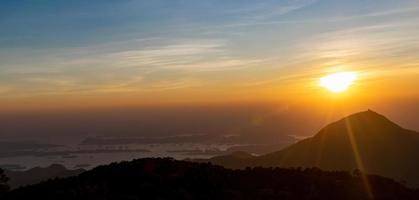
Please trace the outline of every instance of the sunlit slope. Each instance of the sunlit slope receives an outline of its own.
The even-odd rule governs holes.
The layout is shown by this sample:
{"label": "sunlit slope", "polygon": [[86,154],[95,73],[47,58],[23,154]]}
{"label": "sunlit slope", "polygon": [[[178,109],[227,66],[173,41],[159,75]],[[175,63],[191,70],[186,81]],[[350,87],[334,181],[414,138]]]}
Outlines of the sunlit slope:
{"label": "sunlit slope", "polygon": [[[253,158],[241,159],[230,156],[220,157],[212,159],[216,163],[229,167],[240,168],[247,166],[269,166],[292,167],[319,167],[326,170],[349,170],[360,169],[368,173],[381,175],[393,178],[402,181],[406,181],[410,184],[419,185],[419,133],[404,129],[378,113],[369,110],[364,112],[357,113],[335,122],[327,126],[321,130],[313,137],[303,140],[280,151]],[[232,158],[235,162],[226,162]]]}

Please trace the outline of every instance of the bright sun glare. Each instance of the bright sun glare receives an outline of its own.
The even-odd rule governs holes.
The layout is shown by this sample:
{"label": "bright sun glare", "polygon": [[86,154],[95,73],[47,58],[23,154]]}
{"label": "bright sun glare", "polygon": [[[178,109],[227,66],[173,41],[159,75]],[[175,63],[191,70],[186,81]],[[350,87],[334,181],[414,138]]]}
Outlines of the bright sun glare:
{"label": "bright sun glare", "polygon": [[338,72],[336,73],[330,74],[320,79],[320,85],[325,88],[332,92],[337,93],[343,92],[344,91],[348,89],[348,88],[353,82],[357,78],[357,74],[354,72]]}

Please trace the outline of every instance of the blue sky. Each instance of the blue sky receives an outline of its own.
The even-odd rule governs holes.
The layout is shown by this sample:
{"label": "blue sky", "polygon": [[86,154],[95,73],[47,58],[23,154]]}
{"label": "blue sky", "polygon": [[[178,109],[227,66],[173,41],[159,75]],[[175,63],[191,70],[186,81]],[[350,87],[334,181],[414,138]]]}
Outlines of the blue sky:
{"label": "blue sky", "polygon": [[245,31],[258,26],[268,26],[274,30],[279,27],[270,24],[278,23],[286,27],[294,21],[301,23],[312,21],[336,20],[366,15],[381,14],[385,15],[398,10],[403,11],[418,5],[412,1],[356,1],[319,1],[311,0],[277,1],[223,1],[219,0],[203,1],[182,0],[176,1],[130,1],[126,0],[108,1],[84,1],[80,0],[70,1],[59,0],[55,1],[13,1],[3,0],[0,10],[1,14],[2,38],[1,44],[3,48],[10,47],[37,47],[41,48],[83,46],[97,43],[157,36],[168,37],[206,37],[217,36],[217,32],[223,36],[228,38],[228,33],[232,34]]}
{"label": "blue sky", "polygon": [[72,96],[97,94],[132,93],[146,95],[172,92],[174,96],[183,95],[191,89],[216,93],[222,90],[252,90],[256,87],[272,89],[284,94],[298,85],[330,71],[344,69],[362,71],[371,78],[382,78],[395,73],[408,74],[408,87],[413,87],[416,83],[411,76],[418,73],[419,56],[414,53],[419,51],[419,23],[419,5],[418,1],[362,0],[308,0],[262,1],[210,0],[206,1],[186,0],[151,0],[147,1],[123,0],[74,0],[70,1],[58,0],[47,1],[1,0],[0,15],[0,96],[7,99],[49,96]]}

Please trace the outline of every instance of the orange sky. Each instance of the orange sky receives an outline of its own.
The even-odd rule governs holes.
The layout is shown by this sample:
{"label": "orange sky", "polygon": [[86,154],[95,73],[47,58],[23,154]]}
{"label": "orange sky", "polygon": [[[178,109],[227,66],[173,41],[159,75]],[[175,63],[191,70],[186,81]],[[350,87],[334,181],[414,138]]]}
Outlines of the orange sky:
{"label": "orange sky", "polygon": [[[412,1],[402,1],[398,2],[384,1],[379,4],[356,1],[345,2],[304,0],[274,2],[259,4],[255,2],[207,5],[192,1],[173,4],[175,9],[166,10],[158,4],[144,5],[140,2],[114,2],[112,13],[103,5],[92,5],[96,11],[90,11],[88,5],[80,6],[77,2],[70,7],[58,2],[47,4],[41,7],[27,6],[26,10],[15,4],[4,10],[7,21],[0,21],[0,26],[8,27],[9,31],[0,33],[0,72],[0,111],[12,111],[83,109],[123,107],[166,106],[248,103],[300,104],[321,109],[323,105],[339,101],[364,108],[397,103],[393,105],[393,110],[405,103],[417,102],[419,81],[419,40],[417,26],[419,19],[419,3]],[[360,76],[348,90],[340,94],[333,94],[319,86],[319,78],[338,71],[354,71]],[[85,15],[74,15],[70,13],[89,13]],[[37,30],[30,27],[44,27]],[[15,14],[7,12],[15,9]],[[60,24],[68,24],[63,28]]]}

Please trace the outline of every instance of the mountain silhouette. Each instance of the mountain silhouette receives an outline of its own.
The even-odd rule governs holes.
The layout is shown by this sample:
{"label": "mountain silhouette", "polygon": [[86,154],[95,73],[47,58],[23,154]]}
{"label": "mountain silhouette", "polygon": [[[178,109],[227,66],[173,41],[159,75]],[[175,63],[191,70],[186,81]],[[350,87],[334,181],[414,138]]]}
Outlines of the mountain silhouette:
{"label": "mountain silhouette", "polygon": [[28,170],[23,171],[19,171],[5,170],[5,175],[10,179],[8,183],[12,189],[22,186],[27,185],[38,183],[49,179],[58,178],[63,178],[73,176],[80,174],[86,170],[82,169],[78,169],[72,170],[68,169],[62,165],[58,164],[53,164],[45,168],[41,167],[35,167]]}
{"label": "mountain silhouette", "polygon": [[256,157],[246,158],[242,158],[232,155],[211,158],[210,162],[233,168],[241,168],[249,166],[260,166],[269,167],[273,166],[286,167],[316,167],[326,170],[350,170],[358,169],[369,174],[376,174],[392,178],[399,181],[402,181],[414,186],[419,186],[419,133],[405,129],[394,123],[382,115],[370,110],[358,113],[349,116],[330,124],[322,129],[314,136],[300,141],[279,151]]}
{"label": "mountain silhouette", "polygon": [[[5,200],[35,199],[52,200],[67,200],[116,199],[120,200],[137,199],[233,199],[251,200],[256,199],[276,199],[299,200],[304,199],[319,200],[330,199],[351,200],[355,199],[364,200],[372,199],[379,200],[401,199],[408,200],[419,199],[419,191],[408,188],[401,184],[390,179],[379,176],[341,171],[323,171],[317,168],[309,168],[305,169],[297,168],[290,169],[278,168],[264,168],[258,167],[239,170],[228,169],[208,163],[201,163],[181,161],[165,158],[146,158],[126,162],[114,163],[104,166],[100,166],[76,176],[67,178],[50,180],[34,185],[19,188],[3,195]],[[362,176],[369,177],[371,193],[366,192]]]}

